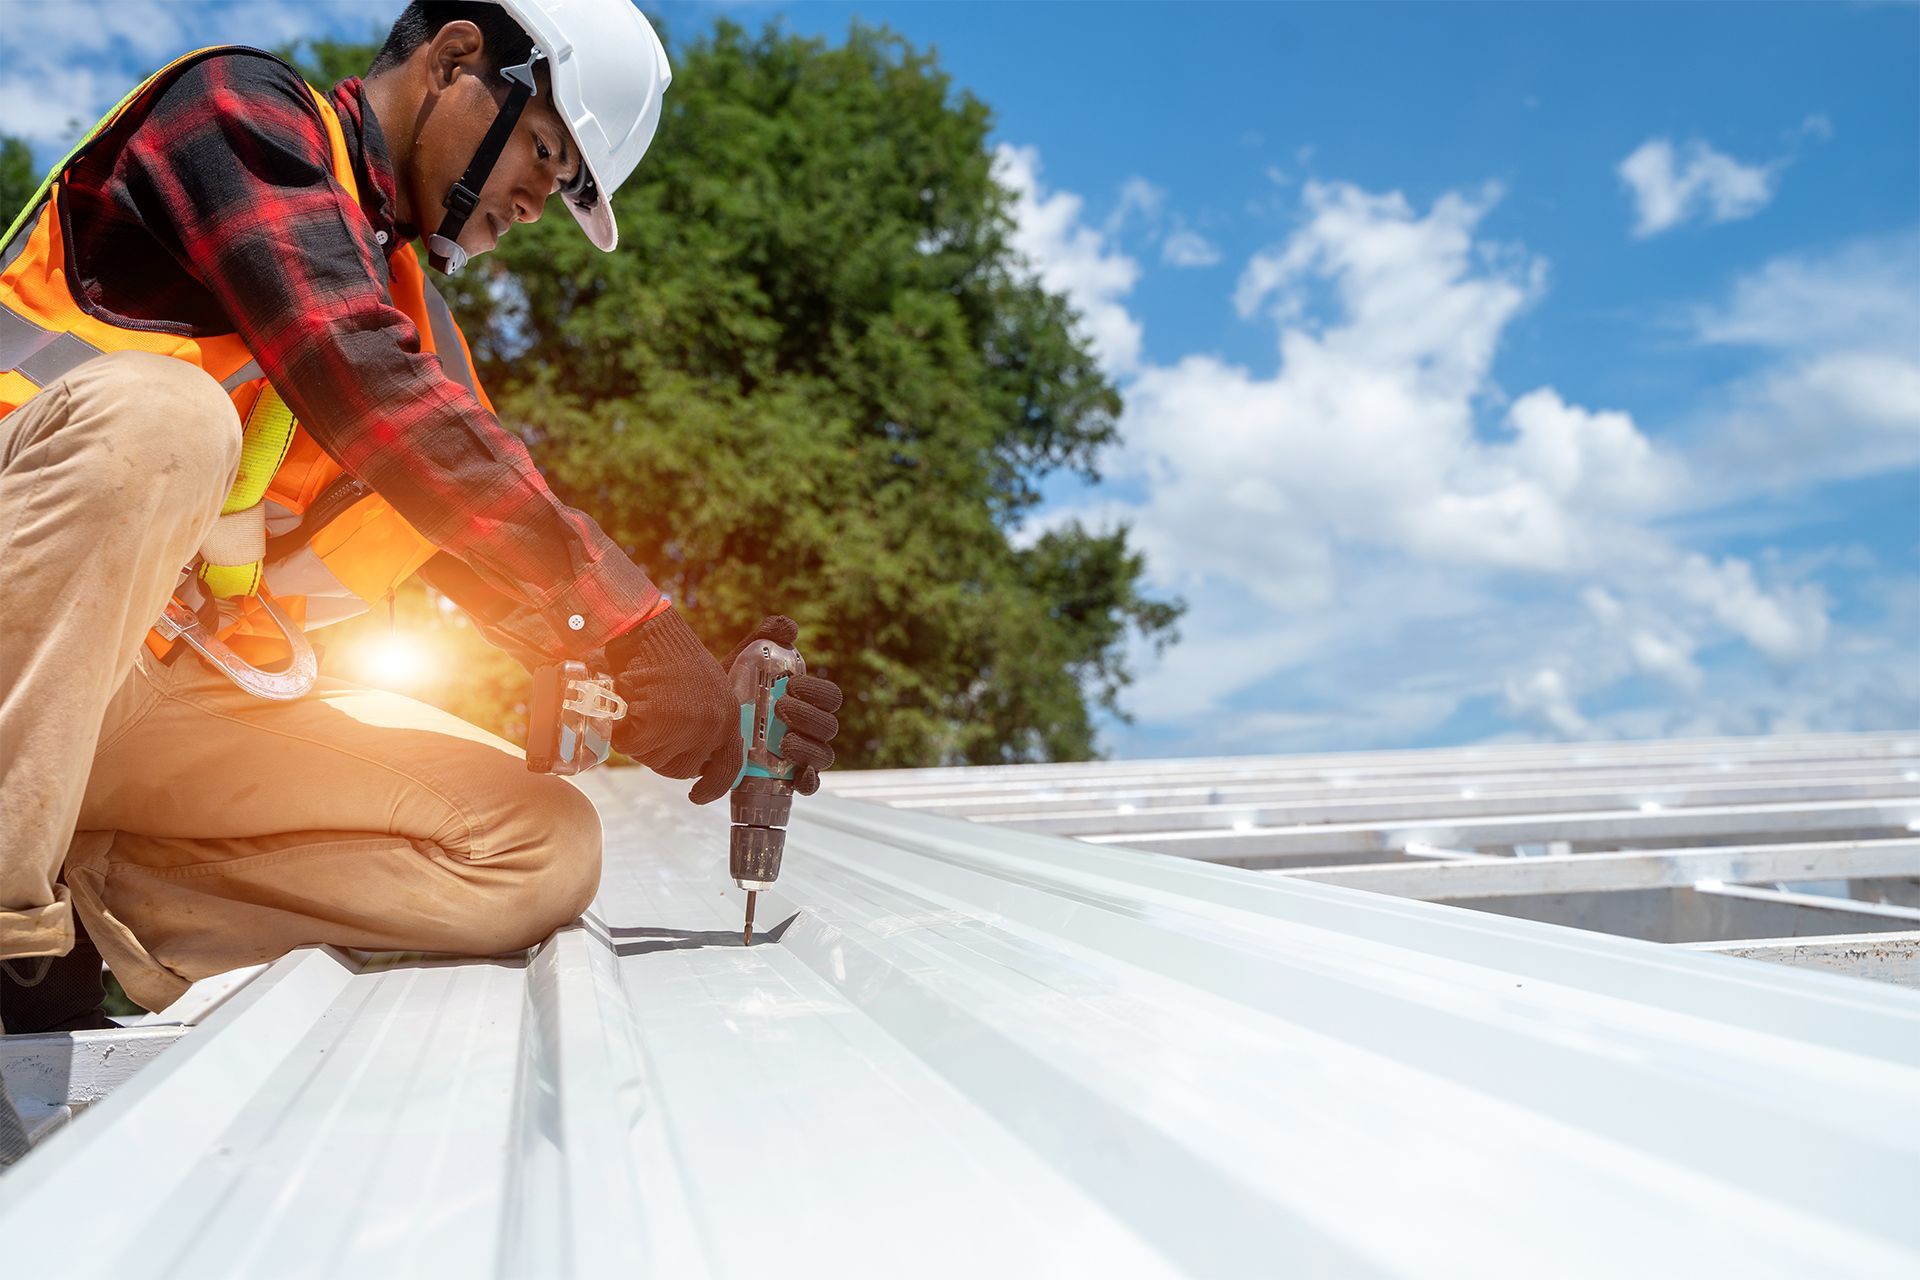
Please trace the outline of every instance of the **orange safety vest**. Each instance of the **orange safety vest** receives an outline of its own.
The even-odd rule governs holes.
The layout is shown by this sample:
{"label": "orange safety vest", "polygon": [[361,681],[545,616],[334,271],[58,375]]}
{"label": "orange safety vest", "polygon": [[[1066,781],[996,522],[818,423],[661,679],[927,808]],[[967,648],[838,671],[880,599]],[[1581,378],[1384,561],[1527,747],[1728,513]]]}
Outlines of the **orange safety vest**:
{"label": "orange safety vest", "polygon": [[[282,611],[305,631],[356,615],[384,599],[434,555],[437,550],[382,499],[342,470],[290,415],[238,334],[192,337],[127,328],[96,315],[70,286],[60,209],[66,176],[110,124],[199,59],[226,50],[216,48],[185,55],[146,80],[117,105],[54,171],[0,243],[0,418],[80,363],[106,351],[137,350],[173,356],[203,369],[228,391],[247,432],[240,472],[223,512],[262,503],[271,551],[263,564],[213,577],[206,568],[175,597],[191,610],[220,596],[217,636],[248,662],[261,667],[285,659],[290,649],[256,597],[262,582]],[[411,246],[402,244],[385,259],[389,299],[414,322],[423,349],[439,356],[445,372],[492,408],[473,370],[470,351],[445,302],[427,281]],[[340,121],[326,94],[308,85],[328,134],[335,178],[356,202],[360,197]],[[155,655],[165,655],[173,643],[156,629],[146,639]]]}

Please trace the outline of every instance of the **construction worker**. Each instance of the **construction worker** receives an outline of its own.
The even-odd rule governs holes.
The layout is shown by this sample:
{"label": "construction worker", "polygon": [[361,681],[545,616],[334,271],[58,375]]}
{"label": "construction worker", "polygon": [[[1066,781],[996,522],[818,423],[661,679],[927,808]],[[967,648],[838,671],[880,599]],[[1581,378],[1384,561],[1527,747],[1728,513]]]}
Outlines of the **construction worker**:
{"label": "construction worker", "polygon": [[[590,518],[558,501],[477,385],[463,339],[418,264],[412,242],[423,237],[434,268],[453,272],[558,196],[597,248],[616,247],[611,195],[638,163],[657,127],[671,70],[657,36],[629,0],[416,1],[405,9],[366,76],[321,92],[272,55],[230,47],[185,56],[139,86],[56,171],[0,246],[0,932],[0,1016],[9,1032],[99,1025],[101,956],[136,1002],[158,1010],[197,979],[313,944],[490,955],[531,946],[584,909],[599,882],[600,824],[591,803],[565,780],[531,772],[508,742],[405,696],[311,676],[305,631],[378,602],[416,571],[460,603],[488,637],[530,665],[576,658],[611,672],[633,711],[616,732],[617,749],[669,777],[691,778],[694,804],[726,795],[742,765],[738,710],[724,671],[667,599]],[[830,765],[840,690],[818,676],[795,678],[777,709],[804,793]],[[793,623],[770,617],[753,635],[793,644]]]}

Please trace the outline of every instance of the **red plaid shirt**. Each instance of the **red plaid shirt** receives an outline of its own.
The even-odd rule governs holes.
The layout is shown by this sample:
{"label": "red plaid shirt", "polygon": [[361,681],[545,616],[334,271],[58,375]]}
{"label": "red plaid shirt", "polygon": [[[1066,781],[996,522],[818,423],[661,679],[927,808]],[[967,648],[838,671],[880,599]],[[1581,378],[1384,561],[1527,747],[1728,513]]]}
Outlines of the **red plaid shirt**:
{"label": "red plaid shirt", "polygon": [[363,198],[357,205],[334,177],[328,138],[311,96],[294,70],[264,53],[234,50],[205,56],[116,123],[66,176],[67,240],[75,292],[91,309],[124,326],[197,334],[237,333],[313,438],[348,472],[370,485],[422,534],[465,564],[428,577],[475,613],[488,635],[524,658],[585,657],[667,605],[666,599],[592,519],[558,501],[521,443],[424,352],[412,322],[391,304],[377,269],[393,244],[413,240],[416,229],[396,223],[396,182],[384,140],[356,77],[332,90]]}

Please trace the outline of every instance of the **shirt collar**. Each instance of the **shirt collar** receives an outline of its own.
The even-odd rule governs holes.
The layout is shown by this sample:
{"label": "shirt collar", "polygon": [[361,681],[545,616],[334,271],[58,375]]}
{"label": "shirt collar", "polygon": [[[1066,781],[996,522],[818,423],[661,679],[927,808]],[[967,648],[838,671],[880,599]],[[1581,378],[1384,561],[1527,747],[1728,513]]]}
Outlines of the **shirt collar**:
{"label": "shirt collar", "polygon": [[397,224],[397,185],[386,143],[375,113],[365,108],[362,78],[350,77],[335,85],[329,97],[340,116],[349,152],[352,157],[361,191],[361,207],[377,233],[385,233],[387,238],[381,242],[390,250],[415,238],[415,229]]}

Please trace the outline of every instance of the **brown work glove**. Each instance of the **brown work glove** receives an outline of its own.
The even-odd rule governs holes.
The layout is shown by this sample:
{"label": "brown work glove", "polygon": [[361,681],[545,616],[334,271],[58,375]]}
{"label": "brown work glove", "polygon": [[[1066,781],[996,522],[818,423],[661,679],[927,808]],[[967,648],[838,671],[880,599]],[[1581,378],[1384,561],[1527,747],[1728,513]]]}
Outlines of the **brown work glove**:
{"label": "brown work glove", "polygon": [[614,668],[616,692],[629,704],[628,715],[614,724],[613,746],[622,753],[666,777],[699,778],[688,794],[693,804],[706,804],[728,793],[744,762],[738,710],[725,669],[715,660],[673,606],[607,644],[608,664]]}
{"label": "brown work glove", "polygon": [[[834,713],[842,706],[843,694],[836,683],[810,673],[790,677],[786,694],[774,703],[773,714],[788,727],[777,754],[797,765],[794,780],[795,791],[809,796],[819,788],[819,773],[832,765],[835,756],[830,744],[839,727]],[[799,625],[789,618],[777,615],[765,618],[758,628],[731,649],[724,665],[729,672],[737,656],[752,643],[764,639],[787,648],[794,648]]]}
{"label": "brown work glove", "polygon": [[[628,715],[614,725],[613,745],[622,753],[670,778],[699,778],[688,794],[691,802],[704,805],[728,793],[745,763],[739,709],[728,674],[735,659],[750,644],[763,638],[791,648],[797,636],[798,625],[784,616],[771,616],[729,652],[725,664],[717,663],[673,607],[608,643],[608,662],[615,670],[616,690],[629,705]],[[779,754],[796,764],[795,790],[810,796],[819,786],[818,772],[831,766],[834,756],[829,743],[839,728],[834,714],[843,700],[837,684],[817,676],[801,675],[790,678],[787,694],[775,703],[774,714],[788,726]]]}

